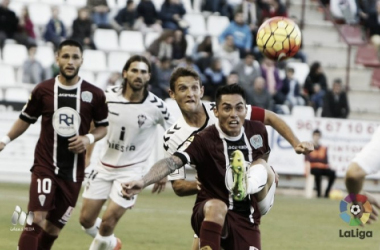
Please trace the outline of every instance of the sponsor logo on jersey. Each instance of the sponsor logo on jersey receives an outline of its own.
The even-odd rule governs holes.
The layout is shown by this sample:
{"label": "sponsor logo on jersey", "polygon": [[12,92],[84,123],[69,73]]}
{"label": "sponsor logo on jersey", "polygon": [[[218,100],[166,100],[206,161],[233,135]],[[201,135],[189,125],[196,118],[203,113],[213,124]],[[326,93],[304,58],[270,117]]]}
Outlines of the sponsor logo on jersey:
{"label": "sponsor logo on jersey", "polygon": [[115,143],[108,141],[107,140],[108,146],[111,149],[119,150],[117,151],[123,152],[130,151],[134,151],[136,150],[136,146],[134,145],[124,145],[117,143]]}
{"label": "sponsor logo on jersey", "polygon": [[93,95],[92,93],[88,91],[85,91],[81,93],[81,97],[83,102],[86,102],[91,103],[92,99],[93,99]]}
{"label": "sponsor logo on jersey", "polygon": [[80,116],[77,111],[71,108],[67,107],[63,107],[55,111],[52,121],[55,132],[61,136],[66,137],[70,137],[76,135],[78,131],[81,121]]}
{"label": "sponsor logo on jersey", "polygon": [[141,128],[145,122],[147,118],[145,115],[141,114],[139,115],[138,116],[138,122],[139,128]]}
{"label": "sponsor logo on jersey", "polygon": [[78,96],[76,94],[68,93],[59,93],[59,95],[57,96],[62,97],[66,97],[75,98]]}
{"label": "sponsor logo on jersey", "polygon": [[256,149],[257,149],[263,146],[263,140],[261,136],[262,135],[255,135],[251,137],[250,140],[251,145]]}

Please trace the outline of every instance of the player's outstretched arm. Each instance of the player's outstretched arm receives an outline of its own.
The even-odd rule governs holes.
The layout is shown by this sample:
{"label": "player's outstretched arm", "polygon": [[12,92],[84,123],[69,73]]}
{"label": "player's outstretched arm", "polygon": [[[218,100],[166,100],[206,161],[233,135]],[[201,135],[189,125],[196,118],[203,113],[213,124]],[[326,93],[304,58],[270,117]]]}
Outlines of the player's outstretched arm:
{"label": "player's outstretched arm", "polygon": [[94,142],[99,140],[103,138],[107,133],[107,127],[103,126],[98,126],[100,127],[95,128],[91,133],[83,136],[75,136],[69,139],[68,141],[70,142],[68,146],[68,149],[74,153],[78,154],[84,152],[89,144],[93,144]]}
{"label": "player's outstretched arm", "polygon": [[154,184],[154,186],[152,190],[152,193],[156,193],[157,191],[157,195],[158,194],[164,191],[166,187],[167,179],[167,177],[164,177],[164,178]]}
{"label": "player's outstretched arm", "polygon": [[189,181],[182,179],[180,180],[173,180],[172,183],[172,187],[176,195],[180,196],[180,197],[193,195],[197,194],[199,190],[197,181]]}
{"label": "player's outstretched arm", "polygon": [[314,150],[314,147],[312,142],[300,142],[291,129],[280,117],[273,112],[268,110],[265,110],[265,114],[264,123],[265,125],[269,125],[272,127],[291,144],[297,154],[307,154]]}
{"label": "player's outstretched arm", "polygon": [[137,181],[128,182],[122,184],[122,191],[123,197],[127,198],[131,198],[136,194],[140,193],[143,188],[156,182],[160,180],[177,169],[183,166],[184,164],[180,158],[174,155],[163,159],[155,163],[147,174],[141,179]]}
{"label": "player's outstretched arm", "polygon": [[0,142],[0,152],[5,148],[6,144],[15,139],[25,132],[28,128],[30,125],[30,123],[28,123],[20,119],[17,119],[13,125],[11,129],[6,136],[3,137]]}

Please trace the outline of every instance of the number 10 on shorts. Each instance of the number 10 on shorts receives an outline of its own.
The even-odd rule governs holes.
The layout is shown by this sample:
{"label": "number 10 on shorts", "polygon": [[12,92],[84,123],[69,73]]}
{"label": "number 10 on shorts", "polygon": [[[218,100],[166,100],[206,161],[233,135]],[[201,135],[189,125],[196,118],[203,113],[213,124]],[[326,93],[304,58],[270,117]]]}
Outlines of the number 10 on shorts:
{"label": "number 10 on shorts", "polygon": [[44,205],[46,199],[46,195],[44,194],[50,194],[51,190],[52,183],[51,179],[48,178],[40,179],[38,177],[37,182],[37,191],[39,195],[38,196],[39,201],[41,206],[45,206]]}

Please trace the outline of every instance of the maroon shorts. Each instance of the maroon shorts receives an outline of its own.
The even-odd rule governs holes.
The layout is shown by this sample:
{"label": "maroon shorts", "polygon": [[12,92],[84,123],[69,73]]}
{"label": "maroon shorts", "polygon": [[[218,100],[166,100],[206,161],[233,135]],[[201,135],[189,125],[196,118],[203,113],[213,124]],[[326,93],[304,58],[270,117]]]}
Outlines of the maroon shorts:
{"label": "maroon shorts", "polygon": [[[251,222],[249,218],[230,210],[226,214],[225,222],[222,234],[221,246],[223,249],[234,250],[261,250],[261,240],[259,226]],[[192,227],[195,233],[199,236],[201,225],[204,219],[203,208],[207,200],[194,205],[191,221]]]}
{"label": "maroon shorts", "polygon": [[43,168],[38,167],[34,167],[32,174],[29,195],[28,211],[48,211],[46,219],[59,228],[62,228],[66,224],[70,217],[77,201],[81,188],[82,182],[73,182],[68,180],[64,180],[58,177],[52,172]]}

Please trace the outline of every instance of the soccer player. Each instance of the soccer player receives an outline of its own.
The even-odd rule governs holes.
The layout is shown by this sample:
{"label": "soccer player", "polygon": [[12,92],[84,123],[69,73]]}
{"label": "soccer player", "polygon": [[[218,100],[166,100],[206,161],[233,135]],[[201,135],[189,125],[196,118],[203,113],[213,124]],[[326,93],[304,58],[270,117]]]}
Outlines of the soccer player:
{"label": "soccer player", "polygon": [[[28,102],[22,111],[19,118],[14,124],[6,136],[0,140],[0,152],[10,142],[25,132],[29,126],[37,121],[38,117],[42,116],[41,121],[41,133],[36,147],[34,164],[31,169],[32,174],[29,195],[28,210],[33,214],[33,224],[26,226],[20,237],[18,245],[18,250],[43,250],[50,249],[62,229],[69,219],[75,206],[84,176],[85,152],[87,146],[102,138],[106,135],[108,123],[107,117],[108,113],[104,92],[100,89],[80,78],[78,73],[83,61],[82,54],[83,50],[80,44],[72,40],[65,40],[58,46],[57,62],[61,73],[55,78],[41,82],[35,87]],[[90,124],[93,120],[96,128],[89,133]]]}
{"label": "soccer player", "polygon": [[[346,173],[345,180],[346,187],[349,194],[358,194],[362,192],[365,176],[375,173],[380,171],[380,156],[379,152],[380,144],[380,127],[378,127],[371,140],[354,158],[351,162]],[[375,208],[380,209],[380,201],[368,193],[363,193],[367,198],[371,204],[373,209],[369,219],[369,223],[377,220],[378,216],[378,212]]]}
{"label": "soccer player", "polygon": [[[120,249],[121,242],[113,234],[116,224],[126,211],[134,205],[137,199],[127,200],[121,196],[121,183],[141,178],[147,171],[147,162],[155,144],[153,140],[157,131],[157,125],[161,125],[166,131],[174,122],[164,102],[146,89],[150,78],[151,68],[149,61],[144,56],[134,55],[127,61],[123,69],[124,84],[120,87],[116,86],[106,92],[107,101],[109,110],[109,127],[107,135],[107,142],[104,146],[99,162],[90,176],[83,195],[83,204],[80,216],[80,222],[86,233],[94,238],[89,250],[108,249]],[[155,185],[153,191],[159,192],[164,189],[167,179]],[[97,218],[109,196],[110,200],[102,219]]]}
{"label": "soccer player", "polygon": [[192,215],[191,222],[193,229],[200,238],[200,249],[206,249],[219,250],[221,246],[225,249],[261,249],[259,225],[261,215],[266,214],[273,204],[276,186],[275,181],[275,174],[266,161],[270,151],[267,132],[264,124],[260,122],[245,120],[247,113],[244,90],[238,84],[232,84],[218,89],[216,95],[216,106],[214,113],[218,120],[215,124],[192,136],[186,140],[187,147],[182,151],[178,151],[168,158],[158,161],[142,179],[123,184],[123,196],[130,200],[145,187],[190,162],[196,165],[198,178],[202,185],[202,189],[198,192]]}

